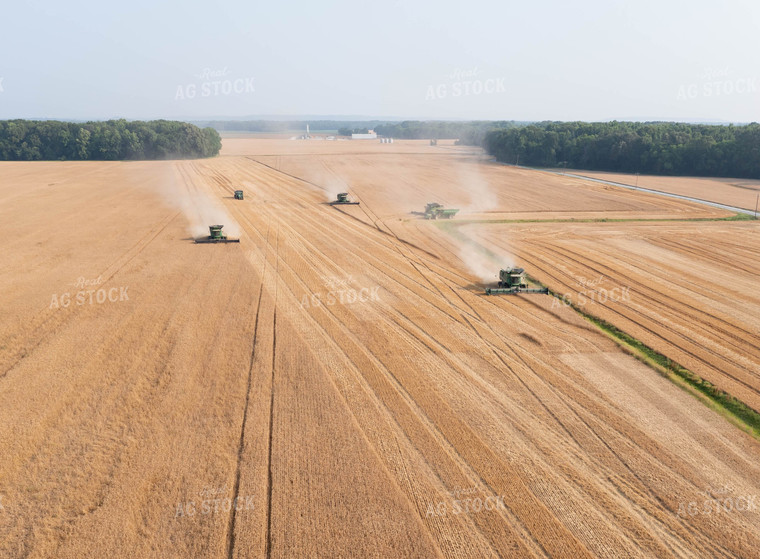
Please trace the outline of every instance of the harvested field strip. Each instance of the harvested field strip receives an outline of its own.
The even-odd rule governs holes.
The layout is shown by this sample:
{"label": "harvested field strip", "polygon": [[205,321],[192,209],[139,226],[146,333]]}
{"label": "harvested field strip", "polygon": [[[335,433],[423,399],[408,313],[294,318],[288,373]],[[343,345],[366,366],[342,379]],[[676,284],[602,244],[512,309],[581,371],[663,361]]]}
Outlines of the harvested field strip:
{"label": "harvested field strip", "polygon": [[[700,310],[696,307],[669,300],[659,299],[661,306],[657,310],[659,317],[653,318],[648,307],[650,302],[658,303],[657,292],[640,282],[633,281],[633,276],[629,274],[625,279],[618,279],[619,283],[628,283],[633,293],[648,303],[646,307],[607,303],[597,303],[596,307],[604,310],[624,321],[623,331],[628,331],[636,338],[660,338],[662,332],[666,332],[671,349],[665,353],[670,354],[672,359],[693,370],[697,367],[699,375],[714,383],[720,378],[729,383],[728,391],[747,403],[760,401],[760,383],[757,374],[746,368],[748,356],[757,356],[758,348],[750,342],[754,336],[752,332]],[[703,335],[711,335],[714,330],[723,335],[713,338],[724,346],[735,347],[736,360],[731,360],[732,353],[714,351],[701,340],[697,341],[689,331],[667,326],[684,313],[695,312],[699,314],[691,319],[697,320],[704,315],[714,322],[710,331],[704,331]],[[613,269],[599,264],[598,258],[593,261],[585,259],[575,252],[553,245],[548,250],[561,257],[562,261],[581,265],[575,269],[586,270],[615,279],[617,275]],[[563,291],[541,276],[557,278],[564,274],[556,268],[546,268],[541,262],[526,253],[521,256],[542,272],[539,277],[556,292]],[[572,291],[577,289],[577,285],[566,272],[563,286]],[[557,257],[534,249],[531,254],[545,255],[543,262]],[[680,305],[686,310],[670,311]],[[709,371],[720,370],[720,377]],[[631,261],[630,266],[635,269],[638,265]]]}

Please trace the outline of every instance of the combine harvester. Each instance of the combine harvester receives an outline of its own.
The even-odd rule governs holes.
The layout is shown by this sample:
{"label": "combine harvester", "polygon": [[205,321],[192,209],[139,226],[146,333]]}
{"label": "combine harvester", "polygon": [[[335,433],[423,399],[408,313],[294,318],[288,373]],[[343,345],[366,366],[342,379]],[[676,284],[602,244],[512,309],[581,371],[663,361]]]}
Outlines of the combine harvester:
{"label": "combine harvester", "polygon": [[529,288],[523,268],[506,268],[499,271],[499,280],[497,288],[486,288],[485,293],[487,295],[530,293],[548,294],[548,288]]}
{"label": "combine harvester", "polygon": [[359,202],[353,202],[348,199],[348,193],[345,192],[337,194],[337,200],[330,202],[330,205],[359,205]]}
{"label": "combine harvester", "polygon": [[243,200],[244,198],[244,194],[242,190],[235,190],[234,193],[234,198],[238,200]]}
{"label": "combine harvester", "polygon": [[458,213],[459,209],[445,209],[441,204],[437,203],[428,203],[425,208],[424,217],[426,219],[450,219]]}
{"label": "combine harvester", "polygon": [[222,231],[223,225],[209,225],[210,235],[204,238],[195,239],[195,243],[238,243],[241,241],[238,239],[231,239],[226,236]]}

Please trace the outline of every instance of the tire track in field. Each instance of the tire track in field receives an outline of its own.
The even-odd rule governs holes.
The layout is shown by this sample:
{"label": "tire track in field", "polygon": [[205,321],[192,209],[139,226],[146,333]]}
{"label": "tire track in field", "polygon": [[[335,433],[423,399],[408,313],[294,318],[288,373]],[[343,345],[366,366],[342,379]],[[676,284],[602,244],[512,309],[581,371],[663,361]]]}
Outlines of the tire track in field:
{"label": "tire track in field", "polygon": [[[271,530],[272,518],[272,496],[273,484],[272,457],[274,418],[275,379],[276,359],[275,361],[277,343],[276,334],[277,312],[277,299],[279,287],[279,281],[275,281],[274,308],[272,328],[273,333],[272,354],[271,385],[268,433],[268,457],[267,462],[268,466],[267,479],[267,509],[266,548],[266,558],[271,557],[272,541],[272,534]],[[280,261],[279,248],[279,223],[275,243],[275,276],[279,279],[279,265]]]}
{"label": "tire track in field", "polygon": [[[264,290],[264,278],[267,269],[268,261],[265,257],[265,264],[262,273],[260,287],[257,302],[253,339],[252,340],[250,361],[247,381],[246,398],[245,402],[238,446],[237,461],[235,480],[233,491],[233,503],[237,503],[239,496],[239,492],[243,454],[245,439],[245,429],[247,422],[252,385],[254,362],[258,333],[261,304]],[[227,538],[227,555],[228,559],[232,559],[234,555],[235,542],[236,512],[237,507],[233,505],[228,523]],[[271,221],[267,224],[267,230],[265,236],[265,251],[269,241],[269,237]],[[271,446],[271,431],[270,433],[270,448]],[[270,451],[270,461],[271,459],[271,449]]]}
{"label": "tire track in field", "polygon": [[[241,224],[246,230],[248,226],[253,227],[253,224],[249,218],[244,212],[243,210],[235,211],[241,216]],[[300,279],[295,270],[286,262],[284,260],[278,259],[278,266],[280,262],[288,268],[295,278],[299,278],[299,281],[305,286],[309,285]],[[352,334],[350,330],[346,329],[344,325],[340,323],[337,317],[333,317],[334,322],[339,325],[343,329],[344,335],[351,336]],[[312,249],[306,249],[307,255],[313,251],[320,251],[315,247]],[[324,259],[331,260],[323,253],[319,252]],[[292,230],[293,234],[300,237],[300,234],[294,230]],[[359,365],[351,361],[353,363],[357,370],[359,370]],[[302,254],[298,254],[300,259],[305,256]],[[350,404],[349,406],[347,401],[345,405],[348,405],[348,409],[351,410]],[[286,223],[279,224],[288,227],[289,227]],[[295,297],[291,290],[290,292],[293,297]],[[350,359],[347,353],[346,357]],[[269,502],[271,505],[271,497]],[[337,264],[332,264],[337,267]],[[344,401],[345,403],[345,397],[343,397]],[[312,269],[312,266],[308,267]]]}

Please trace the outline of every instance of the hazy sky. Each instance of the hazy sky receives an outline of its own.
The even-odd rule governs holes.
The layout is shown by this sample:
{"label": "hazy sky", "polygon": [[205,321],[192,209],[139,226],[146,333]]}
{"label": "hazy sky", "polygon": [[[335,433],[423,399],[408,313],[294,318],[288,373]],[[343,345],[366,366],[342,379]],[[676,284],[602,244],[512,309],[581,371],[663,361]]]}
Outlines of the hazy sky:
{"label": "hazy sky", "polygon": [[258,115],[359,115],[376,117],[559,120],[654,119],[739,122],[760,121],[760,0],[630,0],[545,1],[479,0],[360,1],[356,0],[286,1],[146,1],[111,2],[30,0],[4,4],[0,42],[0,118],[195,118]]}

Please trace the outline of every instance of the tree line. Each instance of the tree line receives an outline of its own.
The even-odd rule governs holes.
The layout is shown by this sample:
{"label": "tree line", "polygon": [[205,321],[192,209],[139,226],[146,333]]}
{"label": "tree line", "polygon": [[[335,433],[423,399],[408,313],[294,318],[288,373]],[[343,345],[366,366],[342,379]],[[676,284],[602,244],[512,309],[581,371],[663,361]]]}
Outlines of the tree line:
{"label": "tree line", "polygon": [[163,120],[149,121],[127,121],[122,119],[97,122],[76,123],[56,121],[0,120],[0,160],[11,161],[56,160],[140,160],[198,158],[216,156],[221,148],[221,138],[216,130],[209,128],[201,129],[189,123]]}
{"label": "tree line", "polygon": [[659,122],[644,123],[614,121],[603,123],[568,122],[546,122],[515,128],[487,131],[482,146],[499,161],[537,167],[563,167],[594,170],[667,175],[712,176],[760,179],[760,123],[736,126],[708,125]]}

